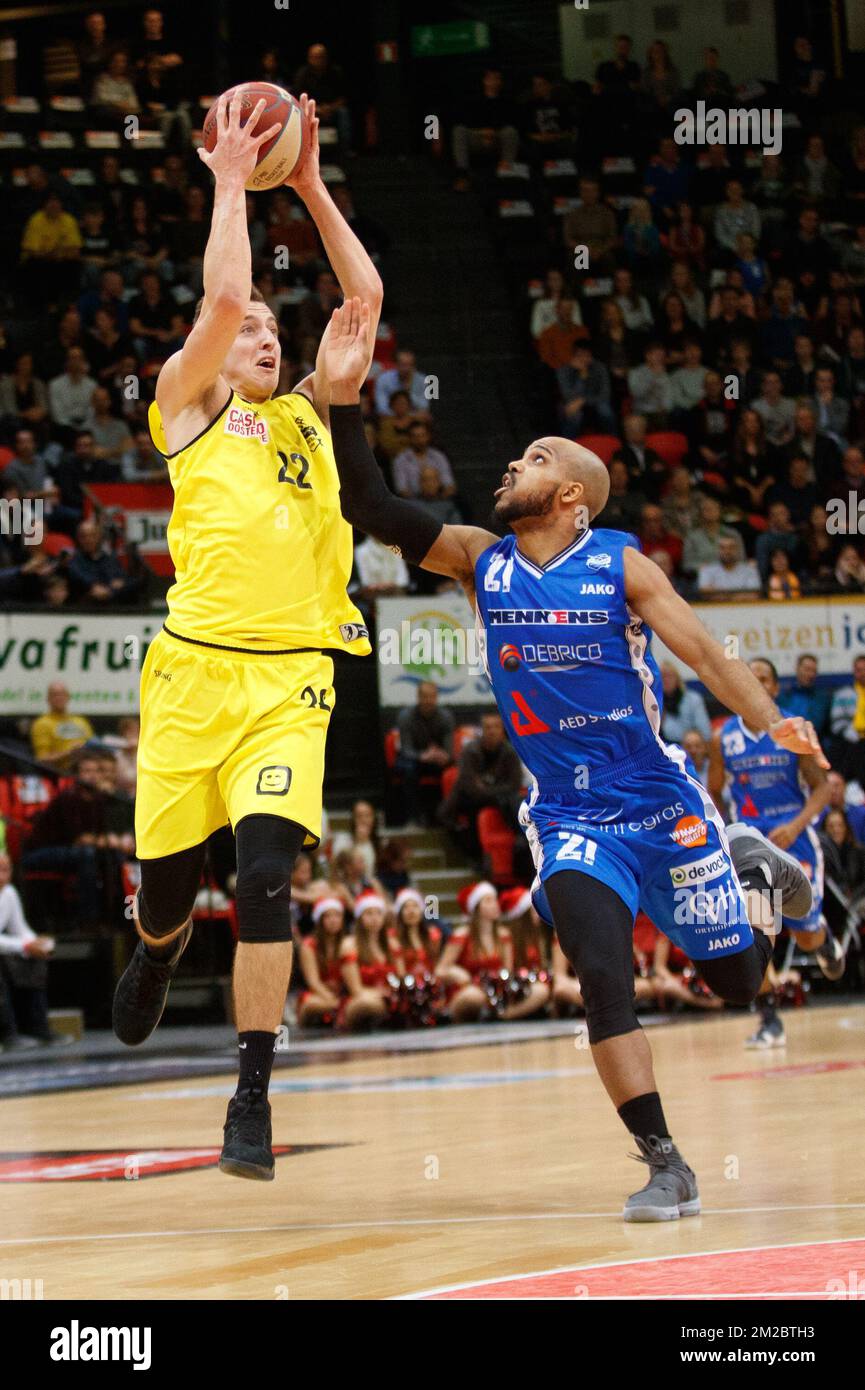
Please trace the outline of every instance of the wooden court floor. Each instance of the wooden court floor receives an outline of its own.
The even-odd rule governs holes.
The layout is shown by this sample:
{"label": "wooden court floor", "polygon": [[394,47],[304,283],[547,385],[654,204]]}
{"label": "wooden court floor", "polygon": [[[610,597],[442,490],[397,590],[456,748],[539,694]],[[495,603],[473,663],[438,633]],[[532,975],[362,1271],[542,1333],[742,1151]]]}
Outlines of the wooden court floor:
{"label": "wooden court floor", "polygon": [[[626,1225],[619,1218],[623,1197],[643,1182],[644,1169],[626,1157],[632,1146],[594,1076],[589,1054],[573,1036],[400,1055],[363,1055],[277,1071],[273,1101],[275,1144],[284,1145],[273,1184],[226,1178],[213,1166],[232,1079],[224,1075],[0,1100],[0,1280],[29,1280],[45,1299],[356,1299],[417,1295],[507,1297],[691,1294],[765,1298],[783,1293],[841,1297],[845,1285],[865,1297],[865,1006],[854,1004],[787,1012],[787,1049],[761,1054],[742,1049],[752,1021],[745,1014],[658,1027],[650,1032],[659,1081],[672,1131],[698,1174],[704,1211],[700,1217],[652,1226]],[[21,1180],[23,1155],[41,1155],[43,1179],[66,1169],[66,1180]]]}

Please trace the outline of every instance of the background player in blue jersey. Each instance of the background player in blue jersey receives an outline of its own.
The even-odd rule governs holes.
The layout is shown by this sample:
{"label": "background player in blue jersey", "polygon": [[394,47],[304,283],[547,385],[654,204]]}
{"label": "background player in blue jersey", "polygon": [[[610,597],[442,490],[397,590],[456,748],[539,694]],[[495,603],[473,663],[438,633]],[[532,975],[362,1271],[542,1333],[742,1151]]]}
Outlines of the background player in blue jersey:
{"label": "background player in blue jersey", "polygon": [[593,1058],[604,1086],[651,1172],[646,1186],[626,1200],[625,1220],[672,1220],[700,1211],[695,1177],[671,1139],[653,1074],[651,1051],[634,1012],[633,921],[638,906],[698,963],[711,990],[729,1002],[751,1003],[760,987],[772,949],[770,889],[779,894],[787,917],[805,918],[813,904],[810,883],[797,862],[755,829],[739,824],[728,835],[707,791],[684,769],[684,754],[660,739],[662,684],[649,650],[652,628],[724,704],[781,747],[825,761],[812,726],[802,718],[785,718],[746,664],[727,657],[659,570],[625,533],[590,529],[609,492],[608,471],[597,456],[566,438],[538,439],[508,466],[496,495],[496,516],[513,532],[503,539],[480,527],[442,525],[416,505],[390,494],[366,441],[359,403],[370,343],[369,312],[354,298],[333,314],[327,349],[331,428],[346,520],[401,551],[407,560],[460,581],[483,627],[488,673],[509,734],[535,781],[520,815],[535,858],[534,905],[554,925],[560,943],[581,981]]}
{"label": "background player in blue jersey", "polygon": [[[777,745],[767,733],[753,730],[739,714],[726,721],[713,737],[710,760],[709,789],[719,807],[726,793],[734,822],[755,825],[773,843],[794,856],[804,868],[813,887],[813,907],[808,916],[801,921],[782,921],[794,935],[802,952],[813,952],[824,975],[835,981],[842,976],[845,963],[842,946],[830,933],[822,912],[823,890],[823,855],[813,823],[828,802],[827,774],[812,755],[799,755]],[[785,1045],[784,1026],[777,1012],[777,998],[767,975],[759,998],[761,1024],[745,1045],[760,1049]],[[781,690],[775,666],[765,658],[751,661],[749,667],[773,701]]]}

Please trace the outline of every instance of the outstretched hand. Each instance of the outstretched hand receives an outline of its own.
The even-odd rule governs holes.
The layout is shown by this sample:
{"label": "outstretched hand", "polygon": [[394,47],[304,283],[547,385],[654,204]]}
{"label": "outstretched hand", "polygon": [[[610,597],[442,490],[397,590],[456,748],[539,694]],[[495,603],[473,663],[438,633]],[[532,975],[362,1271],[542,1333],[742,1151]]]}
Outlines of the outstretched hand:
{"label": "outstretched hand", "polygon": [[780,747],[799,755],[812,755],[822,769],[829,770],[831,766],[823,751],[812,723],[799,716],[785,717],[771,725],[768,730],[770,736]]}
{"label": "outstretched hand", "polygon": [[198,148],[198,156],[214,175],[217,181],[233,177],[245,185],[256,168],[258,152],[262,145],[278,134],[281,128],[278,122],[259,135],[253,134],[265,105],[264,99],[259,100],[244,124],[240,123],[242,101],[238,94],[231,98],[223,93],[218,102],[216,116],[217,139],[213,150],[208,152],[204,146]]}
{"label": "outstretched hand", "polygon": [[325,348],[325,369],[330,386],[339,385],[359,391],[367,373],[370,356],[370,305],[357,297],[346,299],[343,305],[333,311],[327,333],[327,342]]}
{"label": "outstretched hand", "polygon": [[292,173],[285,181],[285,185],[294,189],[301,197],[320,182],[320,169],[319,120],[316,114],[316,103],[303,92],[299,99],[305,148],[299,161]]}

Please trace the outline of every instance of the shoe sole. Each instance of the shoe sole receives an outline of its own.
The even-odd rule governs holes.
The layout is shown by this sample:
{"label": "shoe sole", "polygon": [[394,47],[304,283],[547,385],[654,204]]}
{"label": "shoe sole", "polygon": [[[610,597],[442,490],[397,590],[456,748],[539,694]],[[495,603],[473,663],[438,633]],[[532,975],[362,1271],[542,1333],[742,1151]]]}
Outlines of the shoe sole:
{"label": "shoe sole", "polygon": [[625,1208],[623,1212],[624,1221],[632,1223],[645,1223],[667,1221],[671,1221],[686,1217],[699,1215],[701,1210],[701,1203],[699,1197],[682,1203],[675,1207],[646,1207]]}
{"label": "shoe sole", "polygon": [[[771,851],[804,876],[804,872],[800,863],[793,856],[770,841],[768,841]],[[753,827],[744,825],[741,834],[731,836],[731,831],[735,830],[736,825],[740,825],[744,823],[737,822],[727,828],[727,837],[729,842],[739,839],[744,839],[746,835],[759,836],[762,841],[768,839]],[[791,913],[788,907],[784,909],[783,916],[794,921],[800,921],[805,919],[813,909],[813,887],[811,893],[811,901],[806,910],[800,913]]]}
{"label": "shoe sole", "polygon": [[132,1047],[141,1045],[155,1032],[160,1023],[166,1007],[171,983],[178,964],[191,938],[192,933],[191,928],[187,939],[174,966],[166,988],[164,999],[157,1019],[148,1032],[142,1035],[137,1035],[133,1038],[123,1036],[118,1029],[115,1017],[118,995],[123,982],[123,977],[119,980],[115,993],[112,1008],[112,1029],[115,1035],[124,1045]]}
{"label": "shoe sole", "polygon": [[218,1167],[223,1173],[247,1179],[261,1181],[272,1181],[275,1176],[275,1167],[251,1163],[224,1157],[220,1157]]}

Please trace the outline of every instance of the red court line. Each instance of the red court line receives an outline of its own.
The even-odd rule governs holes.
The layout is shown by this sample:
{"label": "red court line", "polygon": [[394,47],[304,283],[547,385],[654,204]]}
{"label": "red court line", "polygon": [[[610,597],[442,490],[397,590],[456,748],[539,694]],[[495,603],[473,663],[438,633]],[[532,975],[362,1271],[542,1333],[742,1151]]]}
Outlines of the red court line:
{"label": "red court line", "polygon": [[606,1297],[768,1297],[785,1293],[791,1296],[810,1291],[829,1298],[865,1298],[865,1238],[779,1247],[759,1247],[747,1250],[701,1254],[544,1271],[424,1293],[418,1297],[435,1300]]}
{"label": "red court line", "polygon": [[722,1074],[716,1074],[710,1077],[711,1080],[789,1079],[797,1077],[845,1071],[865,1067],[865,1060],[836,1060],[795,1064]]}

